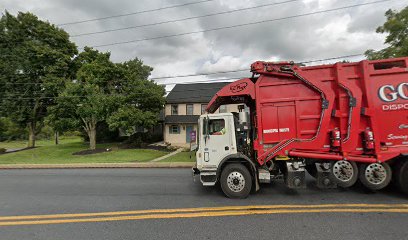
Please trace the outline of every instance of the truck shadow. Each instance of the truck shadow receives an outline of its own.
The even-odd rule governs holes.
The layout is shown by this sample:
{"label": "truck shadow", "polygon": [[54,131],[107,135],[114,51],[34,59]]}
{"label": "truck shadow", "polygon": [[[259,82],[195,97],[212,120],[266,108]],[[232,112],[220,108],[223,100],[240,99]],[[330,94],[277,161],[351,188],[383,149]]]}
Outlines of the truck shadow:
{"label": "truck shadow", "polygon": [[273,197],[277,198],[277,196],[283,197],[288,196],[301,198],[305,200],[311,200],[307,198],[312,196],[312,198],[320,196],[320,200],[327,199],[334,199],[337,197],[341,197],[341,199],[352,201],[356,201],[367,200],[367,196],[369,196],[371,201],[393,200],[407,200],[408,196],[405,195],[399,191],[399,189],[392,184],[381,190],[377,191],[373,191],[368,189],[358,182],[353,186],[349,188],[339,188],[341,187],[334,188],[322,189],[317,187],[314,178],[308,177],[305,189],[293,189],[287,188],[283,181],[279,180],[274,182],[270,184],[261,184],[260,191],[256,193],[256,197]]}
{"label": "truck shadow", "polygon": [[[375,202],[379,203],[386,202],[399,202],[402,200],[406,201],[408,197],[400,192],[393,184],[379,191],[371,191],[364,187],[361,183],[357,182],[353,187],[347,188],[340,188],[322,189],[317,187],[316,184],[315,179],[310,176],[306,176],[306,188],[302,189],[290,189],[285,185],[283,180],[276,180],[268,184],[260,184],[260,189],[258,192],[252,191],[251,195],[246,199],[250,202],[254,201],[269,202],[274,202],[281,203],[282,201],[287,202],[304,202],[311,203],[323,201],[330,202]],[[200,196],[210,201],[230,201],[232,200],[225,197],[219,185],[212,187],[203,187],[198,181],[194,184],[192,184],[191,189],[194,193],[194,195]]]}

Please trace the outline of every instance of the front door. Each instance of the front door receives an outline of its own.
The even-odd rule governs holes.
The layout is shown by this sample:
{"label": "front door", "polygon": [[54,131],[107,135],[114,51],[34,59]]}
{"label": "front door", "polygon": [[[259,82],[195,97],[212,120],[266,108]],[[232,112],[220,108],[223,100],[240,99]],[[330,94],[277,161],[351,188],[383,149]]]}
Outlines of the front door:
{"label": "front door", "polygon": [[194,131],[194,127],[191,125],[187,125],[186,128],[186,143],[190,143],[191,141],[191,132]]}

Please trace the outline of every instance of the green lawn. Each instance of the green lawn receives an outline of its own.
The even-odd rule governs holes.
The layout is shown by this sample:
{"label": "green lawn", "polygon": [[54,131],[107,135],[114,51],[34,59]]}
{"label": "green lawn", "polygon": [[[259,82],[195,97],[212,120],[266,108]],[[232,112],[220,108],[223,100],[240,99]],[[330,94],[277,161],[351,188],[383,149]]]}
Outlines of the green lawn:
{"label": "green lawn", "polygon": [[[12,141],[6,142],[8,141],[4,142],[0,142],[0,148],[13,149],[23,148],[27,147],[27,141]],[[65,137],[67,136],[62,136],[59,138],[59,142],[60,144],[71,143],[80,142],[80,137],[74,136]],[[36,142],[36,146],[51,146],[55,145],[54,140],[55,139],[47,140],[41,139],[43,140],[37,140]]]}
{"label": "green lawn", "polygon": [[194,162],[196,161],[195,152],[191,152],[191,160],[190,157],[190,152],[181,152],[175,155],[174,155],[162,160],[161,162]]}
{"label": "green lawn", "polygon": [[[111,148],[113,151],[87,155],[78,156],[76,155],[72,155],[72,153],[87,149],[88,145],[84,143],[78,138],[67,138],[63,140],[62,139],[59,145],[53,145],[53,141],[39,141],[36,148],[13,153],[4,154],[0,155],[0,164],[58,164],[81,163],[113,163],[136,162],[146,162],[169,153],[168,152],[146,149],[119,149],[115,143],[111,144],[98,144],[96,148]],[[8,143],[0,143],[0,147],[16,148],[21,146],[25,147],[24,142],[10,142]]]}

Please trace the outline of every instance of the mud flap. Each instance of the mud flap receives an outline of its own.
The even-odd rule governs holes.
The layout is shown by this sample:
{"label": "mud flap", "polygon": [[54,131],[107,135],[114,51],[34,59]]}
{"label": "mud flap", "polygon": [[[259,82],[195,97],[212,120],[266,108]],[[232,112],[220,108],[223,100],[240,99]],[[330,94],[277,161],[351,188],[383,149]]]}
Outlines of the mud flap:
{"label": "mud flap", "polygon": [[296,161],[292,162],[293,161],[287,162],[285,162],[286,168],[286,172],[284,177],[285,183],[289,188],[296,189],[306,188],[305,173],[305,168],[303,163],[301,162]]}
{"label": "mud flap", "polygon": [[316,169],[317,169],[316,182],[316,186],[319,188],[337,188],[337,184],[333,180],[331,177],[330,171],[331,167],[330,163],[315,163]]}
{"label": "mud flap", "polygon": [[255,175],[255,192],[258,192],[260,190],[259,181],[257,177]]}

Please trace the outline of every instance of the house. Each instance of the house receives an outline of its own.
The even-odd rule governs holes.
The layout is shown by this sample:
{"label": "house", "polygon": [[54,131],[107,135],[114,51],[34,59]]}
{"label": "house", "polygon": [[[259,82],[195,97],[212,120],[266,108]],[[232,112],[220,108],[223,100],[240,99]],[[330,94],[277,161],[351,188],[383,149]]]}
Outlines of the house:
{"label": "house", "polygon": [[[207,105],[215,94],[223,87],[230,82],[218,82],[216,83],[206,83],[184,84],[177,84],[168,95],[166,99],[164,124],[163,133],[164,141],[171,144],[173,146],[188,147],[190,143],[190,135],[192,131],[197,131],[197,124],[199,116],[205,112]],[[223,105],[216,111],[221,113],[228,112],[238,112],[238,105]]]}

